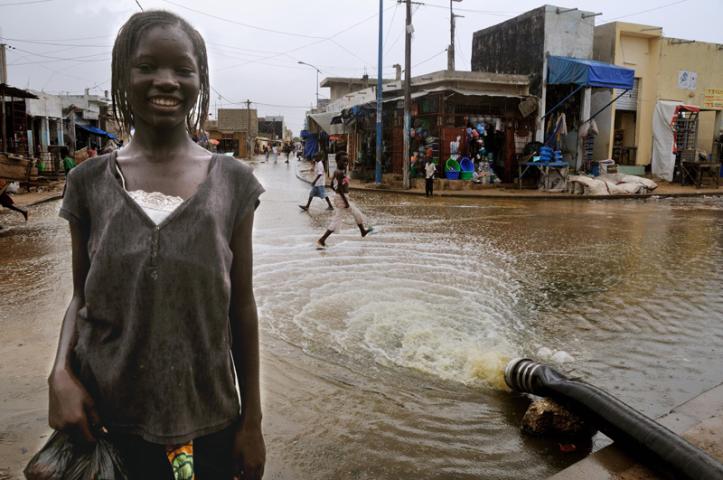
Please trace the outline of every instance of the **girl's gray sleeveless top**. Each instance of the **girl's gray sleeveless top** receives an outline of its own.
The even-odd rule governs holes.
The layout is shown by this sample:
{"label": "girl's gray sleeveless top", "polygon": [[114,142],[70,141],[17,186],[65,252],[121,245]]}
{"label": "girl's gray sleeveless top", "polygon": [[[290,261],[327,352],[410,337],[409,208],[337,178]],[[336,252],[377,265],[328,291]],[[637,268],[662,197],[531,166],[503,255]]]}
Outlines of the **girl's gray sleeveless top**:
{"label": "girl's gray sleeveless top", "polygon": [[115,175],[113,154],[89,159],[70,171],[60,214],[65,219],[86,225],[89,229],[88,250],[90,265],[85,286],[85,303],[77,318],[78,341],[75,348],[76,374],[95,400],[104,424],[112,431],[140,435],[147,441],[164,444],[177,444],[223,429],[238,419],[240,410],[231,355],[231,337],[229,319],[230,301],[231,237],[235,227],[254,209],[263,190],[249,167],[230,157],[213,155],[207,177],[195,194],[186,200],[160,224],[156,225],[123,189]]}

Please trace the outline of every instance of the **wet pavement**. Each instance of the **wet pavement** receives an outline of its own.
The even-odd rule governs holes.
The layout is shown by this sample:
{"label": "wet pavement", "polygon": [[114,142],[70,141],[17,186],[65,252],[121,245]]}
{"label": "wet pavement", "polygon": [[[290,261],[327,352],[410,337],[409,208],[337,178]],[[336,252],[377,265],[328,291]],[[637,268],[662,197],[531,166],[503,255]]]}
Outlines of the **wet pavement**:
{"label": "wet pavement", "polygon": [[[521,436],[518,425],[527,401],[503,390],[500,370],[511,356],[564,352],[572,358],[560,368],[604,388],[650,416],[658,416],[721,382],[723,335],[723,265],[723,200],[718,198],[630,201],[519,201],[504,199],[425,198],[385,193],[353,192],[351,196],[380,232],[362,240],[353,224],[328,240],[329,250],[315,251],[313,244],[332,216],[318,198],[306,214],[296,206],[305,201],[309,186],[295,177],[294,164],[253,163],[266,190],[255,220],[255,288],[261,323],[263,395],[268,454],[268,478],[361,479],[496,479],[545,478],[580,458],[584,453],[562,455],[557,445]],[[5,210],[0,212],[0,256],[2,268],[0,318],[4,341],[0,348],[0,474],[14,477],[46,435],[47,374],[53,355],[61,318],[71,294],[69,240],[65,222],[57,218],[58,201],[32,207],[30,223]]]}

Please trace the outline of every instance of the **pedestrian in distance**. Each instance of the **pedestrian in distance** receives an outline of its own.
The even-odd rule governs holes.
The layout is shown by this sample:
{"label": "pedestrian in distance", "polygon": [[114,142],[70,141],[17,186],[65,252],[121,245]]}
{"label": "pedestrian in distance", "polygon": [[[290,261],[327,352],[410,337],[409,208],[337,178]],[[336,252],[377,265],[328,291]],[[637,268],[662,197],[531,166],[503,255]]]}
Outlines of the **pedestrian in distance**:
{"label": "pedestrian in distance", "polygon": [[56,356],[49,379],[49,425],[90,444],[103,435],[117,448],[130,479],[174,479],[173,462],[192,460],[196,479],[262,479],[265,461],[259,382],[258,317],[252,286],[252,233],[255,209],[263,189],[249,167],[234,158],[209,152],[192,141],[191,134],[207,116],[210,91],[207,55],[203,38],[187,21],[168,11],[148,10],[132,15],[119,30],[112,52],[112,95],[114,116],[125,132],[136,129],[128,145],[112,153],[87,160],[70,172],[60,215],[69,222],[72,247],[73,295],[64,317]]}
{"label": "pedestrian in distance", "polygon": [[346,153],[343,152],[336,155],[336,159],[337,167],[334,173],[331,186],[336,193],[334,200],[334,205],[335,209],[333,218],[326,231],[316,242],[317,249],[323,249],[327,248],[326,241],[331,234],[339,232],[345,218],[349,216],[353,218],[359,229],[362,239],[374,231],[373,227],[365,228],[366,219],[362,213],[349,199],[349,178],[346,174],[346,170],[348,163],[348,158]]}
{"label": "pedestrian in distance", "polygon": [[425,165],[425,196],[429,197],[433,196],[433,190],[434,182],[436,171],[436,166],[430,158]]}
{"label": "pedestrian in distance", "polygon": [[265,157],[265,161],[268,162],[270,154],[270,150],[267,144],[263,146],[263,150]]}
{"label": "pedestrian in distance", "polygon": [[[77,166],[74,159],[70,154],[68,147],[63,146],[60,151],[60,154],[63,159],[63,166],[66,178],[70,171]],[[60,197],[64,197],[67,186],[67,184],[64,184],[63,191]]]}
{"label": "pedestrian in distance", "polygon": [[328,205],[327,210],[334,210],[332,204],[325,191],[325,172],[323,164],[323,157],[320,153],[315,156],[315,178],[312,183],[312,187],[306,205],[298,205],[303,211],[308,211],[313,198],[317,197],[326,201]]}
{"label": "pedestrian in distance", "polygon": [[275,145],[272,145],[271,149],[274,161],[274,163],[277,163],[278,161],[278,146],[274,144]]}
{"label": "pedestrian in distance", "polygon": [[19,213],[23,216],[27,223],[28,217],[28,211],[25,209],[17,206],[12,198],[9,194],[8,190],[10,189],[10,183],[5,180],[0,179],[0,205],[3,207]]}
{"label": "pedestrian in distance", "polygon": [[286,155],[286,159],[285,163],[289,164],[289,158],[293,147],[288,142],[284,144],[284,148],[283,150]]}

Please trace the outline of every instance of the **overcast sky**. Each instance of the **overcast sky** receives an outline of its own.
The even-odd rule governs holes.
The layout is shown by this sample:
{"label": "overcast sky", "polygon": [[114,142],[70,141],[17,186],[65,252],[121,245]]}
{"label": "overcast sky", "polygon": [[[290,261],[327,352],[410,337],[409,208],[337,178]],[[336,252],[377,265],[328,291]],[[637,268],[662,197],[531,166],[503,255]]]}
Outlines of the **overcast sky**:
{"label": "overcast sky", "polygon": [[[251,99],[261,115],[283,115],[295,135],[302,128],[304,111],[315,100],[315,69],[296,63],[302,61],[316,65],[323,73],[319,76],[376,76],[379,1],[372,0],[137,0],[144,9],[160,8],[170,10],[184,17],[201,32],[207,43],[212,88],[211,109]],[[0,0],[0,40],[15,48],[8,51],[8,70],[10,85],[56,93],[63,92],[80,93],[89,86],[96,95],[110,89],[110,59],[113,40],[120,25],[139,8],[135,0]],[[720,27],[722,0],[610,0],[604,1],[581,0],[558,5],[603,13],[595,19],[597,25],[617,20],[663,26],[663,35],[723,44],[723,31]],[[449,3],[445,0],[423,0],[424,5],[413,5],[415,31],[412,48],[412,75],[446,69],[446,47],[449,42]],[[456,42],[457,69],[469,71],[472,33],[542,5],[538,1],[520,0],[502,2],[465,0],[454,5],[458,14]],[[393,0],[384,0],[384,75],[394,77],[393,63],[404,64],[404,7]],[[320,97],[328,97],[328,89],[319,89]]]}

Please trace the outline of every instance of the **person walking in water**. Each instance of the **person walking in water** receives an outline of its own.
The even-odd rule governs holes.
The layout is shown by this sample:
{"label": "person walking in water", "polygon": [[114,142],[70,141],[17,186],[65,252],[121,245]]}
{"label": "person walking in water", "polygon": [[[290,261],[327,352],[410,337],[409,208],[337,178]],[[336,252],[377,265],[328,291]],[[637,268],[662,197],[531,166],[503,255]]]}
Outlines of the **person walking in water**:
{"label": "person walking in water", "polygon": [[7,191],[10,185],[6,180],[0,179],[0,205],[8,209],[12,210],[21,214],[27,223],[28,217],[28,212],[26,209],[16,206],[14,201]]}
{"label": "person walking in water", "polygon": [[338,233],[345,218],[352,216],[359,229],[362,238],[373,232],[373,227],[365,228],[366,219],[362,213],[349,199],[349,178],[346,174],[346,170],[348,162],[348,158],[346,153],[343,152],[336,155],[336,159],[337,167],[334,173],[331,186],[336,193],[334,200],[334,205],[335,209],[333,218],[326,231],[316,242],[317,249],[323,249],[327,248],[326,241],[332,233]]}
{"label": "person walking in water", "polygon": [[436,166],[432,160],[428,158],[425,168],[425,196],[430,197],[433,195],[434,180],[436,172]]}
{"label": "person walking in water", "polygon": [[328,205],[327,210],[332,210],[334,209],[331,202],[326,193],[325,188],[325,172],[322,160],[323,158],[321,154],[317,154],[315,157],[315,178],[312,183],[312,187],[306,205],[298,205],[303,210],[307,212],[314,197],[317,197],[326,201]]}
{"label": "person walking in water", "polygon": [[291,152],[293,148],[291,144],[288,142],[287,142],[284,144],[283,151],[286,155],[286,159],[285,163],[289,164],[289,159]]}
{"label": "person walking in water", "polygon": [[[265,461],[259,377],[259,325],[253,290],[253,216],[263,190],[251,168],[233,158],[212,153],[193,142],[191,135],[207,116],[210,90],[207,55],[203,38],[187,21],[168,11],[148,10],[132,15],[119,30],[112,52],[112,92],[114,117],[125,132],[135,129],[131,142],[122,149],[85,161],[70,171],[60,216],[69,221],[72,250],[73,294],[63,320],[56,357],[49,378],[49,426],[92,444],[103,435],[117,448],[129,479],[228,479],[261,480]],[[190,460],[193,474],[186,475]]]}

